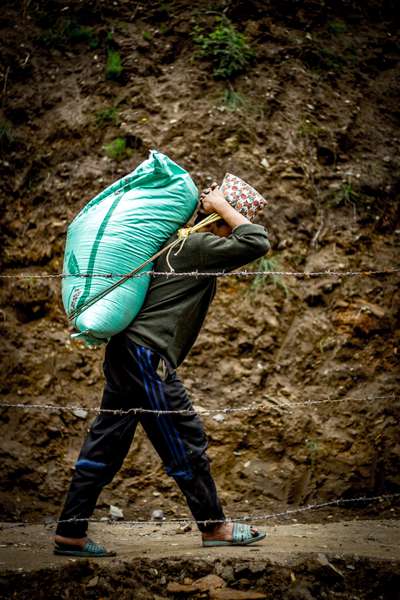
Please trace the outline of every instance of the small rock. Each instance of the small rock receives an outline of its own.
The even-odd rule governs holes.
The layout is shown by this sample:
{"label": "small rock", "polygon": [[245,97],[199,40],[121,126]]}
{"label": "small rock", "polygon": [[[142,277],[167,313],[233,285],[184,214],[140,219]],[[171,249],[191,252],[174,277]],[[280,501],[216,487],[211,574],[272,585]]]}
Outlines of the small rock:
{"label": "small rock", "polygon": [[197,580],[193,583],[197,588],[198,591],[213,591],[217,588],[221,588],[226,586],[225,581],[220,577],[214,574],[210,574],[201,578]]}
{"label": "small rock", "polygon": [[177,535],[178,534],[183,534],[192,531],[192,526],[189,524],[179,526],[176,530]]}
{"label": "small rock", "polygon": [[112,520],[121,520],[124,518],[123,511],[116,506],[112,505],[110,505],[109,513]]}
{"label": "small rock", "polygon": [[197,587],[194,585],[189,585],[181,584],[177,582],[170,582],[167,586],[167,592],[173,594],[185,593],[186,594],[194,593],[198,591]]}
{"label": "small rock", "polygon": [[223,414],[219,413],[212,417],[213,419],[214,420],[219,423],[223,422],[225,420],[225,416]]}
{"label": "small rock", "polygon": [[100,577],[96,576],[89,580],[89,581],[86,586],[86,587],[90,587],[89,588],[97,586],[99,579],[99,578]]}
{"label": "small rock", "polygon": [[269,169],[270,165],[268,160],[266,159],[268,158],[264,158],[260,161],[261,167],[262,165],[265,169]]}
{"label": "small rock", "polygon": [[80,408],[78,408],[72,410],[72,414],[77,417],[82,419],[86,419],[88,415],[88,411]]}
{"label": "small rock", "polygon": [[343,573],[329,561],[325,554],[321,553],[317,554],[317,559],[320,564],[327,567],[336,574],[340,576],[340,577],[344,577]]}
{"label": "small rock", "polygon": [[159,509],[156,509],[155,511],[154,509],[151,515],[151,519],[155,521],[161,521],[165,520],[165,517],[163,511]]}
{"label": "small rock", "polygon": [[266,600],[267,596],[263,593],[252,591],[241,591],[230,588],[225,588],[223,589],[216,589],[210,590],[209,595],[210,600]]}
{"label": "small rock", "polygon": [[177,594],[182,593],[189,594],[199,592],[209,592],[211,598],[211,594],[215,592],[220,588],[226,585],[225,581],[221,577],[211,574],[192,582],[190,578],[185,578],[183,584],[176,582],[170,582],[167,587],[167,592]]}

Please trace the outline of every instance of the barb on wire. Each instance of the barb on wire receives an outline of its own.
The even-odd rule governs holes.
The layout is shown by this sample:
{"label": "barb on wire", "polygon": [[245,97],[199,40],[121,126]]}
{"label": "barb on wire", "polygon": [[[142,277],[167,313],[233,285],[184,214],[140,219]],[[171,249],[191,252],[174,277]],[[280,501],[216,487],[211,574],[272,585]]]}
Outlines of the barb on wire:
{"label": "barb on wire", "polygon": [[[400,493],[392,493],[374,496],[365,496],[350,498],[339,498],[329,501],[321,502],[279,512],[260,515],[254,514],[237,515],[229,517],[225,520],[208,520],[196,521],[190,518],[172,518],[162,521],[163,524],[188,524],[192,523],[205,524],[239,521],[248,521],[257,522],[266,521],[275,518],[283,518],[292,515],[312,510],[316,510],[334,506],[338,506],[355,503],[364,503],[390,501],[400,497]],[[119,524],[137,526],[148,524],[162,524],[153,520],[129,520],[119,521],[90,518],[69,518],[71,519],[49,521],[48,518],[45,523],[34,521],[24,521],[12,523],[3,523],[2,526],[7,525],[7,528],[19,527],[30,525],[55,525],[60,523],[83,522],[110,524]]]}
{"label": "barb on wire", "polygon": [[61,279],[70,277],[81,278],[103,278],[107,279],[122,278],[137,278],[149,276],[160,277],[158,276],[179,277],[254,277],[265,276],[263,277],[275,276],[305,278],[320,277],[338,277],[369,276],[395,274],[400,273],[400,266],[388,269],[379,270],[343,271],[335,271],[331,270],[321,271],[235,271],[230,272],[222,271],[209,272],[193,271],[183,272],[169,271],[165,272],[157,271],[147,271],[133,274],[109,273],[82,273],[78,274],[62,273],[50,274],[52,273],[42,273],[38,274],[32,273],[0,274],[0,278],[7,279],[32,279],[59,278]]}
{"label": "barb on wire", "polygon": [[105,409],[94,407],[88,407],[67,405],[67,406],[48,404],[9,403],[3,402],[0,403],[0,408],[26,409],[48,411],[70,412],[79,411],[84,411],[97,414],[103,413],[120,415],[133,414],[143,414],[152,413],[158,416],[166,414],[175,414],[194,415],[198,413],[204,416],[215,414],[226,414],[239,413],[257,410],[271,410],[271,405],[266,403],[265,400],[273,403],[274,405],[289,411],[295,406],[310,406],[330,403],[351,402],[370,402],[376,400],[381,400],[388,399],[395,401],[400,398],[394,394],[389,395],[342,398],[329,398],[318,400],[313,400],[302,402],[293,402],[267,397],[260,402],[254,402],[249,405],[242,407],[230,407],[211,409],[196,408],[177,410],[155,410],[138,407],[134,407],[127,409]]}

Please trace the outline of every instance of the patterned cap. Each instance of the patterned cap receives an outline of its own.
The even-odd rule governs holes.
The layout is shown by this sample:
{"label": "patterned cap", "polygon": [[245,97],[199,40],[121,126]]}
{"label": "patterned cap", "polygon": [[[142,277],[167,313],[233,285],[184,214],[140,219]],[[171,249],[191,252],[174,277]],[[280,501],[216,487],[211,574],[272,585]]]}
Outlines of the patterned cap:
{"label": "patterned cap", "polygon": [[257,212],[263,208],[268,203],[254,188],[238,177],[229,173],[226,173],[221,185],[220,189],[227,201],[239,212],[250,220],[253,220]]}

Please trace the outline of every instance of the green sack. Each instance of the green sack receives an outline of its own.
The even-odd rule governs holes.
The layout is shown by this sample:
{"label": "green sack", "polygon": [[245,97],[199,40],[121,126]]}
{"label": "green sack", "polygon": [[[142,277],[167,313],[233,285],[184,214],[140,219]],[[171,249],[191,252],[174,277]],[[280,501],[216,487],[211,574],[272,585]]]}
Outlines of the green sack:
{"label": "green sack", "polygon": [[[151,151],[149,159],[140,164],[134,171],[111,185],[94,198],[85,206],[68,227],[63,272],[67,275],[62,282],[62,294],[63,304],[68,316],[75,314],[71,322],[79,333],[74,336],[84,339],[89,346],[107,340],[127,327],[137,314],[142,306],[150,281],[150,274],[128,279],[120,285],[90,305],[90,301],[106,290],[119,279],[118,275],[127,274],[157,253],[171,235],[187,222],[195,210],[198,199],[198,191],[188,173],[165,155],[156,151]],[[140,273],[153,269],[150,262]],[[90,276],[113,274],[113,278]]]}

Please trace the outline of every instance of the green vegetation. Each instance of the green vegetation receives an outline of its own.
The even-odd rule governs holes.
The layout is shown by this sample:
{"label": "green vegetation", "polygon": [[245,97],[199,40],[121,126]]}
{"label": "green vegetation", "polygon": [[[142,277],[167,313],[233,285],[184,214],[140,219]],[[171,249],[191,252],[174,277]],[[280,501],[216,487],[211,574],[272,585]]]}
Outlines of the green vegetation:
{"label": "green vegetation", "polygon": [[331,33],[339,35],[339,34],[344,33],[347,31],[347,27],[345,23],[344,22],[339,20],[334,20],[336,21],[332,21],[328,24],[328,28]]}
{"label": "green vegetation", "polygon": [[[273,274],[275,275],[266,276],[262,274],[259,274],[255,276],[249,289],[253,292],[258,290],[261,287],[272,283],[276,287],[280,288],[284,292],[286,297],[289,295],[289,291],[281,276]],[[263,257],[254,263],[253,270],[263,273],[270,273],[281,270],[280,268],[279,261],[273,257]]]}
{"label": "green vegetation", "polygon": [[121,76],[123,69],[120,53],[116,50],[109,48],[107,52],[106,73],[106,78],[109,79],[116,80]]}
{"label": "green vegetation", "polygon": [[109,124],[118,125],[118,112],[116,107],[109,107],[96,112],[96,123],[98,127],[103,127]]}
{"label": "green vegetation", "polygon": [[6,119],[0,119],[0,150],[3,151],[14,142],[14,137],[12,128],[12,124]]}
{"label": "green vegetation", "polygon": [[243,72],[248,66],[254,58],[255,54],[249,45],[244,34],[238,32],[234,25],[226,17],[217,17],[216,24],[212,31],[205,33],[203,28],[199,26],[195,27],[193,39],[198,48],[197,56],[210,60],[213,66],[213,74],[215,78],[226,79],[230,79]]}
{"label": "green vegetation", "polygon": [[107,156],[113,160],[120,161],[129,156],[131,152],[127,145],[126,138],[118,137],[113,140],[108,144],[104,145],[104,149]]}
{"label": "green vegetation", "polygon": [[73,20],[67,19],[59,19],[39,36],[39,41],[49,47],[57,47],[69,44],[85,43],[92,49],[99,47],[99,40],[92,28],[83,26]]}
{"label": "green vegetation", "polygon": [[304,119],[300,124],[298,130],[298,134],[302,137],[308,138],[313,140],[317,140],[321,134],[325,132],[324,128],[313,122],[309,119]]}
{"label": "green vegetation", "polygon": [[320,444],[318,440],[313,438],[309,438],[305,440],[305,445],[308,452],[308,457],[309,463],[311,467],[311,471],[313,472],[315,467],[316,459],[321,449]]}
{"label": "green vegetation", "polygon": [[339,72],[347,65],[351,58],[351,53],[349,49],[339,52],[333,48],[329,48],[324,45],[325,41],[316,38],[312,38],[305,43],[301,51],[301,58],[307,67],[320,74],[328,71]]}
{"label": "green vegetation", "polygon": [[149,42],[153,40],[153,35],[148,31],[144,31],[142,35],[144,40]]}
{"label": "green vegetation", "polygon": [[350,179],[349,181],[343,183],[343,184],[337,193],[336,193],[331,202],[331,205],[337,207],[343,205],[352,205],[354,206],[357,202],[361,196],[353,189]]}
{"label": "green vegetation", "polygon": [[99,41],[97,37],[93,32],[93,29],[89,27],[85,27],[75,23],[70,22],[66,30],[66,34],[69,40],[73,43],[77,43],[84,42],[88,44],[91,49],[96,49],[99,45]]}
{"label": "green vegetation", "polygon": [[235,91],[232,87],[225,88],[223,101],[228,110],[235,111],[246,107],[247,103],[247,99],[240,93]]}

